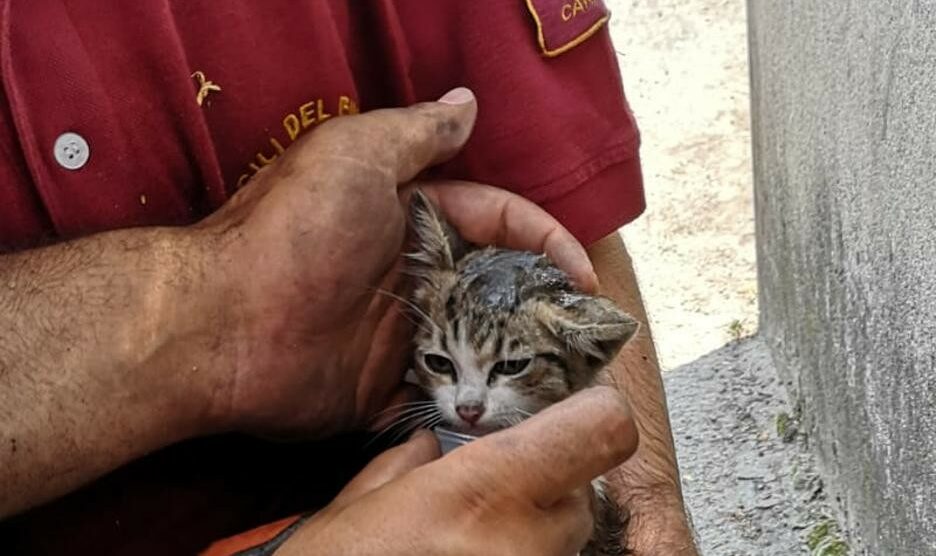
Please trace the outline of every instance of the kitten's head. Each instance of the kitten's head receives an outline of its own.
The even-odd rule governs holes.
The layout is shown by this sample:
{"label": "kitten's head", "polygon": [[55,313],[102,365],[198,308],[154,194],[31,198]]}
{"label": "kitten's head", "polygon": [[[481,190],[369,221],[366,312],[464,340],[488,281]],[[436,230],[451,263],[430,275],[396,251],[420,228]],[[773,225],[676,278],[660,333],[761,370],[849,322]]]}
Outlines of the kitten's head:
{"label": "kitten's head", "polygon": [[475,435],[505,428],[591,384],[596,374],[636,332],[639,324],[606,298],[584,294],[574,289],[568,277],[543,255],[493,248],[475,248],[461,239],[425,196],[416,191],[411,200],[411,220],[418,244],[417,251],[411,255],[411,272],[420,279],[412,298],[419,326],[415,338],[415,373],[422,387],[435,399],[444,424]]}

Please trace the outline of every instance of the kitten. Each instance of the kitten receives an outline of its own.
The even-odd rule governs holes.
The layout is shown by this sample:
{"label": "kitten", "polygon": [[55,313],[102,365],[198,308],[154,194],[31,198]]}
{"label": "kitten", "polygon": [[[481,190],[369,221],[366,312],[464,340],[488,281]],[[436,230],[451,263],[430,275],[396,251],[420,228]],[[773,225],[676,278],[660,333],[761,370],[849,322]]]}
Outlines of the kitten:
{"label": "kitten", "polygon": [[[566,275],[543,255],[489,247],[480,249],[464,241],[423,194],[415,191],[410,202],[410,217],[418,248],[410,257],[410,272],[419,279],[412,298],[416,321],[414,374],[420,385],[435,400],[435,421],[444,424],[447,428],[477,436],[506,428],[594,383],[599,372],[637,331],[638,323],[614,305],[609,299],[577,292]],[[626,554],[620,543],[625,520],[598,480],[594,484],[595,533],[581,555],[585,556],[608,556]]]}

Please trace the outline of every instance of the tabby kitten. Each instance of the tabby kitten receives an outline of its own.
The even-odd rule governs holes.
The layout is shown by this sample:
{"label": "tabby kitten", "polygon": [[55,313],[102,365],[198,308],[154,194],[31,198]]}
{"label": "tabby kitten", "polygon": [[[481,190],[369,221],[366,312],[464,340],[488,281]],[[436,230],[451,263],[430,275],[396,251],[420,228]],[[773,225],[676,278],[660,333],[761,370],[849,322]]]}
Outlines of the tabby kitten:
{"label": "tabby kitten", "polygon": [[[453,430],[477,436],[506,428],[594,383],[596,376],[636,332],[639,324],[605,298],[577,292],[566,275],[543,255],[489,247],[480,249],[465,242],[423,194],[415,192],[410,202],[410,216],[418,247],[410,256],[410,272],[419,279],[412,298],[416,321],[414,374],[420,385],[435,400],[436,421]],[[624,520],[617,506],[605,495],[600,479],[595,485],[595,534],[581,554],[585,556],[608,556],[625,554],[620,541]]]}

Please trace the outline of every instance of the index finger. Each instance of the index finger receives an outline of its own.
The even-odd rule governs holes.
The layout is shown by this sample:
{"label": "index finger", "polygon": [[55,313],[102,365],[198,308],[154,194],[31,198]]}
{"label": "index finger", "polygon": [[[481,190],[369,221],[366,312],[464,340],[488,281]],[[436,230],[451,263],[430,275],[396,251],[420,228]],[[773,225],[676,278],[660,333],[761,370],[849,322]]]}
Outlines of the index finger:
{"label": "index finger", "polygon": [[585,249],[565,227],[546,211],[534,203],[518,195],[503,189],[471,182],[446,180],[418,183],[419,189],[436,204],[449,223],[469,242],[480,245],[495,245],[499,247],[543,253],[558,267],[567,273],[579,288],[587,292],[595,292],[598,287],[598,279]]}
{"label": "index finger", "polygon": [[638,442],[637,429],[629,409],[620,393],[610,387],[600,386],[584,390],[561,402],[554,405],[516,426],[484,437],[464,447],[466,457],[480,457],[491,474],[510,477],[510,486],[542,508],[549,508],[569,493],[623,463],[635,452]]}

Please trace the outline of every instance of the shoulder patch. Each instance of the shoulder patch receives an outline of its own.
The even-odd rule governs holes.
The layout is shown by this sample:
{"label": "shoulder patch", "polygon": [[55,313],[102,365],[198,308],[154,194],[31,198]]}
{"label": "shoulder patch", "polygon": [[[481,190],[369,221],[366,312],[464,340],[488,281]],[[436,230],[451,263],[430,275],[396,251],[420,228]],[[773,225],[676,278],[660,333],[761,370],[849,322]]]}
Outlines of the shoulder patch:
{"label": "shoulder patch", "polygon": [[579,45],[599,30],[610,19],[610,13],[602,0],[526,0],[527,7],[536,23],[538,44],[543,54],[548,57],[555,57]]}

